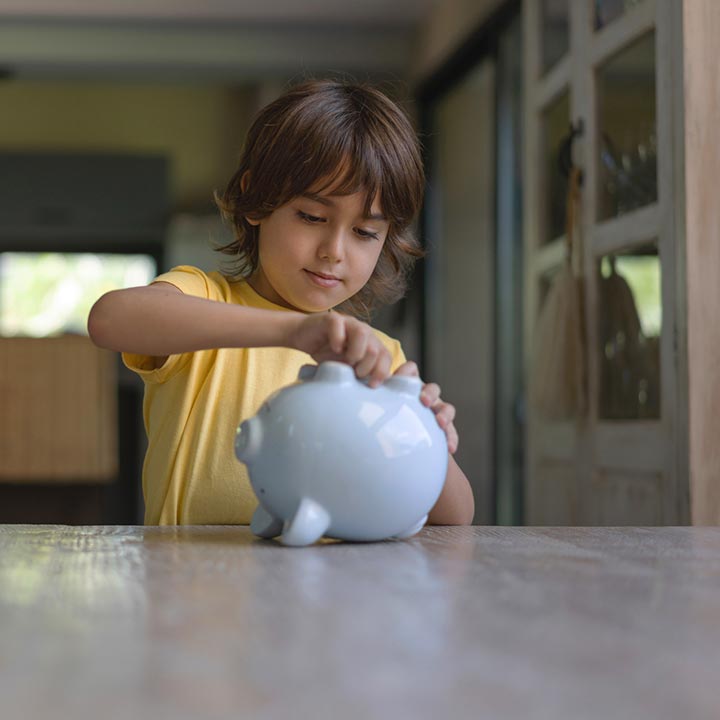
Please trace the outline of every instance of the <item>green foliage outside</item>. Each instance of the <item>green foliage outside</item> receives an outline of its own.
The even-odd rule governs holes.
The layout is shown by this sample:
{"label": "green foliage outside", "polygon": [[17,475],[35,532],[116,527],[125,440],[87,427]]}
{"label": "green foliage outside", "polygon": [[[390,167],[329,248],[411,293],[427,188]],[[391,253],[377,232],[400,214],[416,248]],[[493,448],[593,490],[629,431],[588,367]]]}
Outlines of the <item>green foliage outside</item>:
{"label": "green foliage outside", "polygon": [[81,253],[0,253],[0,334],[6,336],[19,335],[41,337],[66,333],[87,334],[87,317],[94,302],[104,293],[110,290],[147,284],[156,274],[154,259],[144,255],[106,255]]}
{"label": "green foliage outside", "polygon": [[[648,338],[660,336],[662,323],[661,272],[659,257],[650,255],[619,255],[615,257],[616,272],[625,278],[633,293],[644,336]],[[607,277],[610,272],[610,263],[607,257],[603,259],[601,268],[603,275]]]}

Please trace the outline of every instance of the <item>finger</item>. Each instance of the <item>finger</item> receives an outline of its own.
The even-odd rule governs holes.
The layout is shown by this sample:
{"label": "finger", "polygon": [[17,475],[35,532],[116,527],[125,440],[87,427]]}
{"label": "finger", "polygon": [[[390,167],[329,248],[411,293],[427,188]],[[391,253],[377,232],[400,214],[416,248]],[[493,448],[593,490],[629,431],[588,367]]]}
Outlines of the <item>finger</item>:
{"label": "finger", "polygon": [[439,402],[431,408],[436,415],[436,418],[439,424],[443,427],[453,422],[456,415],[456,410],[454,406],[448,403]]}
{"label": "finger", "polygon": [[445,430],[448,446],[448,450],[450,454],[454,454],[457,450],[459,445],[459,437],[455,426],[451,423]]}
{"label": "finger", "polygon": [[369,335],[361,325],[349,325],[346,329],[347,337],[345,352],[345,357],[347,362],[354,366],[361,361],[366,354],[369,339]]}
{"label": "finger", "polygon": [[420,400],[425,406],[430,407],[434,405],[440,397],[441,391],[439,386],[435,383],[429,383],[423,386],[420,396]]}
{"label": "finger", "polygon": [[370,386],[375,387],[379,386],[386,379],[390,376],[390,372],[392,361],[390,354],[382,345],[381,350],[378,355],[376,363],[370,374]]}
{"label": "finger", "polygon": [[404,363],[395,370],[394,375],[400,376],[404,376],[419,377],[419,371],[417,365],[414,361],[407,361]]}
{"label": "finger", "polygon": [[342,361],[342,356],[335,352],[328,346],[324,346],[324,347],[312,353],[313,359],[318,363],[329,361]]}
{"label": "finger", "polygon": [[333,352],[337,355],[341,355],[345,345],[347,337],[347,333],[345,323],[342,317],[336,313],[329,313],[328,328],[328,343]]}
{"label": "finger", "polygon": [[379,348],[371,342],[368,342],[363,356],[359,361],[354,364],[355,373],[360,379],[371,375],[377,363],[379,354]]}

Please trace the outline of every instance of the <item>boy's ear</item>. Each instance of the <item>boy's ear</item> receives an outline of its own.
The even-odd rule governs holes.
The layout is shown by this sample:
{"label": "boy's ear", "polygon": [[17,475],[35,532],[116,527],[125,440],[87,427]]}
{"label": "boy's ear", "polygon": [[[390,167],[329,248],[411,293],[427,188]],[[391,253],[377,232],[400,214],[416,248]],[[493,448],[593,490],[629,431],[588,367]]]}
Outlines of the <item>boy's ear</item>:
{"label": "boy's ear", "polygon": [[[250,177],[249,171],[246,171],[242,176],[240,182],[241,192],[245,193],[249,185],[249,181]],[[261,222],[246,215],[244,218],[250,225],[254,226],[258,226]]]}

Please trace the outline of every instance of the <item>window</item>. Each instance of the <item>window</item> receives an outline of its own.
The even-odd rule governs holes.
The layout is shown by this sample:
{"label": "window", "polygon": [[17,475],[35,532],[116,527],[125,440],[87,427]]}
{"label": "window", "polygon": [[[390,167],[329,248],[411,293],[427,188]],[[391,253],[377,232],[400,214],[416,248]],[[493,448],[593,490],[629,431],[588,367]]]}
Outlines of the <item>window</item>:
{"label": "window", "polygon": [[87,334],[87,316],[93,304],[103,293],[115,289],[148,284],[157,274],[156,262],[152,256],[143,254],[105,254],[70,252],[65,253],[45,252],[0,252],[0,335],[44,337],[66,333]]}

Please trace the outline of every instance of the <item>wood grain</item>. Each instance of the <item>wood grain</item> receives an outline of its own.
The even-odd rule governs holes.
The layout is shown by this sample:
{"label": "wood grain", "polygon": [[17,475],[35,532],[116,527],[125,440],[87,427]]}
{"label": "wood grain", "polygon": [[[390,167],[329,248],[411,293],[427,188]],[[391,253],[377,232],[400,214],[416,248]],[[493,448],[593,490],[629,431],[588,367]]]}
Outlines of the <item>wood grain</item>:
{"label": "wood grain", "polygon": [[720,528],[427,528],[410,541],[358,544],[328,542],[300,550],[254,539],[246,527],[118,527],[0,526],[0,690],[3,720],[35,718],[171,719],[395,718],[603,719],[709,720],[717,717],[720,673]]}
{"label": "wood grain", "polygon": [[720,305],[720,206],[717,186],[720,175],[720,151],[717,138],[720,115],[720,74],[715,61],[720,30],[720,5],[714,0],[687,0],[683,4],[685,132],[686,235],[688,344],[690,491],[693,524],[720,524],[720,443],[718,439],[718,408],[720,404],[720,323],[717,318]]}

